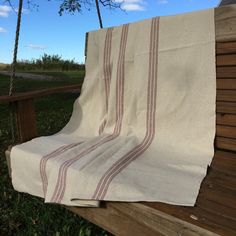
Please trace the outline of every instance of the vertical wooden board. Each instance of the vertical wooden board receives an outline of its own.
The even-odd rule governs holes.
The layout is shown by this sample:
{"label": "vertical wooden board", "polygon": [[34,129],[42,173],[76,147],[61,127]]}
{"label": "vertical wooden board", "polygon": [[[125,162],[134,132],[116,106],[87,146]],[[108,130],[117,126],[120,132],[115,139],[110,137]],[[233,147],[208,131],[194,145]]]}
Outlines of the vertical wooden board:
{"label": "vertical wooden board", "polygon": [[35,109],[33,100],[22,100],[17,102],[16,103],[16,113],[17,123],[20,140],[20,142],[25,142],[37,136],[36,120]]}
{"label": "vertical wooden board", "polygon": [[11,177],[11,172],[12,172],[11,168],[10,155],[11,147],[9,147],[8,150],[5,151],[5,155],[7,163],[9,176]]}

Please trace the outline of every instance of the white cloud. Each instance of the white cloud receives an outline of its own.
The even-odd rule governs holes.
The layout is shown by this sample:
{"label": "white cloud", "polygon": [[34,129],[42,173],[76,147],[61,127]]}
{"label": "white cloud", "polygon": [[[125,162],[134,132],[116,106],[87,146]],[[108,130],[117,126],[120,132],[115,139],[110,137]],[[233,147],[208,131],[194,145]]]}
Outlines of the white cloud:
{"label": "white cloud", "polygon": [[3,6],[0,6],[0,17],[8,17],[10,12],[12,11],[11,7],[5,5],[1,5]]}
{"label": "white cloud", "polygon": [[30,48],[32,49],[41,50],[48,48],[46,46],[42,45],[28,44],[24,46]]}
{"label": "white cloud", "polygon": [[[25,14],[29,14],[30,11],[28,10],[30,9],[22,8],[22,13]],[[18,9],[16,7],[15,10],[16,14],[18,11]]]}
{"label": "white cloud", "polygon": [[125,4],[127,3],[123,4],[122,4],[121,8],[124,10],[129,11],[141,11],[145,10],[144,6],[137,4],[129,3]]}
{"label": "white cloud", "polygon": [[[18,8],[11,8],[10,6],[4,5],[0,5],[0,17],[8,17],[10,13],[11,12],[15,11],[16,13],[18,12]],[[29,12],[29,10],[24,8],[22,8],[22,13],[24,14],[28,14]]]}
{"label": "white cloud", "polygon": [[168,0],[158,0],[158,2],[157,0],[158,4],[167,4],[168,2]]}
{"label": "white cloud", "polygon": [[145,2],[142,0],[116,0],[116,2],[121,4],[121,9],[128,11],[141,11],[145,10],[145,6],[144,8]]}
{"label": "white cloud", "polygon": [[0,27],[0,33],[6,33],[8,31],[2,27]]}

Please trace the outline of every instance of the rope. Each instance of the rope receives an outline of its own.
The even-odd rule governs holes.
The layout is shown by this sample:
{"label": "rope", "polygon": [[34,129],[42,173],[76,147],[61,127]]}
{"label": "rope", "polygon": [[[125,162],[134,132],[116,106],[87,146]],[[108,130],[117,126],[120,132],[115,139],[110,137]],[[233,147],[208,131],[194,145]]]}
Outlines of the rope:
{"label": "rope", "polygon": [[[9,88],[9,96],[12,96],[13,93],[15,76],[17,61],[17,56],[19,39],[21,22],[22,9],[23,5],[23,0],[19,0],[18,14],[17,18],[17,22],[15,38],[15,42],[13,56],[13,60],[11,68],[11,74]],[[10,124],[12,141],[13,145],[15,142],[15,117],[14,108],[14,104],[10,104]]]}
{"label": "rope", "polygon": [[18,45],[19,41],[20,28],[21,22],[22,8],[23,4],[23,0],[19,0],[19,4],[18,13],[17,21],[15,41],[13,57],[12,68],[10,69],[12,69],[10,81],[9,92],[9,96],[11,96],[13,92],[14,83],[15,75],[17,60]]}

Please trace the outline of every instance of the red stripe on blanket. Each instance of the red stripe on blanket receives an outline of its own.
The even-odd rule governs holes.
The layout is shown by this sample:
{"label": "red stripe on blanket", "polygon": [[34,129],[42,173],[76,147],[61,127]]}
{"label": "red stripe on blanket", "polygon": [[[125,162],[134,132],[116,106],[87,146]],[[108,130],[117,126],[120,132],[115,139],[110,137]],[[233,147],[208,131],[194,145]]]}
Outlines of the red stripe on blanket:
{"label": "red stripe on blanket", "polygon": [[107,136],[100,140],[96,143],[87,149],[84,150],[75,157],[65,162],[60,166],[59,171],[58,177],[55,189],[53,195],[51,199],[51,202],[55,202],[60,203],[64,195],[66,187],[66,181],[68,168],[81,158],[90,153],[94,150],[106,143],[116,138],[120,133],[122,125],[123,116],[123,112],[124,80],[124,60],[127,40],[128,32],[129,25],[124,25],[122,28],[119,56],[117,69],[116,90],[116,118],[115,127],[113,133],[113,134]]}
{"label": "red stripe on blanket", "polygon": [[111,166],[102,177],[99,182],[92,198],[98,200],[103,200],[113,179],[126,167],[134,160],[146,151],[151,144],[153,140],[155,133],[155,116],[156,106],[157,84],[157,75],[158,53],[158,36],[159,28],[158,30],[159,22],[159,18],[154,18],[151,23],[150,42],[149,68],[148,83],[147,100],[146,129],[146,133],[144,138],[142,142],[133,149],[127,153]]}
{"label": "red stripe on blanket", "polygon": [[[105,100],[106,110],[106,114],[107,116],[108,108],[108,101],[110,90],[111,72],[111,60],[110,62],[111,54],[111,50],[112,36],[112,32],[113,28],[109,28],[107,31],[105,39],[105,43],[103,59],[103,72],[104,76],[105,94]],[[99,128],[99,133],[100,135],[103,131],[105,127],[107,121],[105,117],[102,123]]]}
{"label": "red stripe on blanket", "polygon": [[40,161],[40,172],[42,183],[43,190],[44,196],[45,197],[48,184],[48,181],[46,173],[46,165],[49,160],[55,158],[59,156],[63,153],[72,148],[82,143],[83,142],[78,142],[80,143],[74,143],[67,145],[62,146],[50,153],[42,157]]}

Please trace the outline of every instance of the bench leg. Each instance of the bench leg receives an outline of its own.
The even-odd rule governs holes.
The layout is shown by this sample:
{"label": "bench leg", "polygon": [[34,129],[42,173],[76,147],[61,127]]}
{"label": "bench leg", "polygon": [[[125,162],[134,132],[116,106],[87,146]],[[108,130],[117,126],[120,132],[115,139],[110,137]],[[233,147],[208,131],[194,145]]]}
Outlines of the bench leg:
{"label": "bench leg", "polygon": [[6,160],[7,162],[8,170],[10,178],[11,178],[11,167],[10,156],[11,148],[12,147],[8,148],[9,149],[5,151]]}

